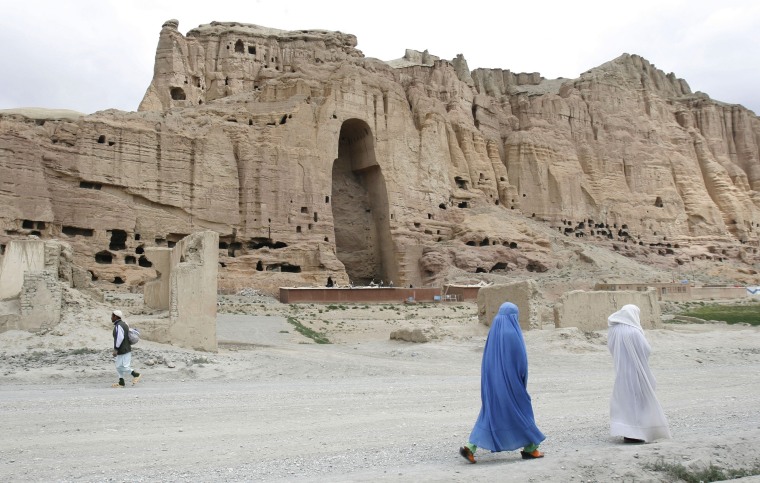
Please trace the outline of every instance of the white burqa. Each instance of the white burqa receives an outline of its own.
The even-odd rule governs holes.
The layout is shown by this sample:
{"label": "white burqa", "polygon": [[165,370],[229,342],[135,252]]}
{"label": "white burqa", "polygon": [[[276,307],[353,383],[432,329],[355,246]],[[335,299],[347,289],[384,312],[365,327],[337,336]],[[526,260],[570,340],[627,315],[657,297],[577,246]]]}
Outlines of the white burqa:
{"label": "white burqa", "polygon": [[613,358],[616,375],[610,406],[610,417],[611,435],[651,441],[671,437],[666,417],[655,395],[656,381],[648,366],[648,359],[651,349],[640,324],[640,308],[634,305],[626,305],[608,318],[608,347]]}

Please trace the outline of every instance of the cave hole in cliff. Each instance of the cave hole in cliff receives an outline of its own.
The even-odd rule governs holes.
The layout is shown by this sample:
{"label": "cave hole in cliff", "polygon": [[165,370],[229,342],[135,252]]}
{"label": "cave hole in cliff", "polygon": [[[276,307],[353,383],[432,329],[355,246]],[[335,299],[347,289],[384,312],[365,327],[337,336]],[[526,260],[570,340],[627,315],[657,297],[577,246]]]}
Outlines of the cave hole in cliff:
{"label": "cave hole in cliff", "polygon": [[486,236],[479,244],[479,246],[488,246],[490,243],[489,239]]}
{"label": "cave hole in cliff", "polygon": [[144,252],[144,247],[143,245],[139,245],[139,246],[135,248],[135,253],[138,254],[143,254]]}
{"label": "cave hole in cliff", "polygon": [[256,54],[256,47],[254,46],[248,46],[248,53],[254,55]]}
{"label": "cave hole in cliff", "polygon": [[475,273],[486,273],[489,272],[485,269],[481,267],[477,267],[475,271]]}
{"label": "cave hole in cliff", "polygon": [[467,190],[467,181],[462,178],[462,177],[457,176],[454,178],[457,187],[464,190]]}
{"label": "cave hole in cliff", "polygon": [[25,229],[33,229],[34,227],[34,222],[30,220],[23,220],[22,223],[22,228]]}
{"label": "cave hole in cliff", "polygon": [[457,205],[458,208],[469,208],[469,203],[466,201],[462,201],[463,202],[459,202]]}
{"label": "cave hole in cliff", "polygon": [[224,250],[228,249],[228,243],[223,241],[220,241],[218,245],[218,247],[220,250]]}
{"label": "cave hole in cliff", "polygon": [[88,271],[89,275],[90,273],[91,281],[96,281],[98,280],[98,276],[93,272],[92,271]]}
{"label": "cave hole in cliff", "polygon": [[5,253],[5,246],[4,244],[0,244],[0,255],[4,255]]}
{"label": "cave hole in cliff", "polygon": [[333,164],[332,173],[332,209],[336,255],[343,264],[350,280],[357,285],[366,285],[372,280],[399,279],[390,227],[389,202],[385,179],[376,156],[372,130],[364,120],[350,119],[343,122],[337,142],[338,155]]}
{"label": "cave hole in cliff", "polygon": [[173,101],[174,100],[185,100],[186,96],[184,90],[180,87],[174,87],[170,89],[170,95]]}
{"label": "cave hole in cliff", "polygon": [[232,257],[236,257],[236,251],[241,251],[243,247],[242,242],[231,242],[228,247],[228,256]]}
{"label": "cave hole in cliff", "polygon": [[101,190],[102,188],[102,184],[98,183],[94,183],[83,181],[82,180],[79,184],[80,189],[81,188],[88,189]]}
{"label": "cave hole in cliff", "polygon": [[492,272],[497,271],[507,271],[508,269],[508,263],[506,262],[496,262],[498,263],[494,264],[490,271]]}
{"label": "cave hole in cliff", "polygon": [[167,247],[170,248],[174,248],[176,246],[176,242],[174,241],[167,241]]}
{"label": "cave hole in cliff", "polygon": [[124,283],[124,280],[120,277],[115,277],[113,280],[113,284],[115,284],[119,285]]}
{"label": "cave hole in cliff", "polygon": [[655,206],[661,208],[663,207],[663,202],[661,198],[661,197],[658,196],[655,201]]}
{"label": "cave hole in cliff", "polygon": [[258,237],[250,240],[247,246],[250,249],[255,249],[255,250],[263,248],[278,249],[284,248],[288,246],[286,243],[280,241],[274,242],[269,238]]}
{"label": "cave hole in cliff", "polygon": [[438,205],[440,209],[446,210],[447,208],[446,204],[445,203],[441,203]]}
{"label": "cave hole in cliff", "polygon": [[95,259],[96,263],[103,264],[111,264],[113,259],[113,254],[107,251],[102,251],[95,254]]}
{"label": "cave hole in cliff", "polygon": [[526,269],[530,272],[540,272],[538,273],[544,272],[548,270],[544,265],[536,261],[532,261],[527,264]]}
{"label": "cave hole in cliff", "polygon": [[138,265],[141,267],[148,268],[152,267],[152,262],[151,262],[147,259],[145,255],[143,255],[139,257],[138,261]]}
{"label": "cave hole in cliff", "polygon": [[256,265],[256,270],[259,271],[263,271],[263,264],[261,260],[259,260]]}
{"label": "cave hole in cliff", "polygon": [[131,255],[127,255],[124,260],[125,264],[136,264],[137,258]]}
{"label": "cave hole in cliff", "polygon": [[313,214],[313,219],[315,223],[318,222],[318,214],[319,213],[315,212]]}
{"label": "cave hole in cliff", "polygon": [[243,53],[244,51],[244,45],[242,41],[243,40],[238,39],[235,44],[234,49],[235,52],[238,53]]}
{"label": "cave hole in cliff", "polygon": [[122,230],[115,229],[111,231],[111,237],[109,247],[110,250],[122,250],[126,249],[126,243],[127,235],[126,231]]}
{"label": "cave hole in cliff", "polygon": [[267,265],[266,270],[276,272],[297,273],[301,273],[301,267],[297,265],[292,265],[286,262],[282,263],[276,263],[271,265]]}
{"label": "cave hole in cliff", "polygon": [[98,138],[97,142],[100,144],[104,144],[106,140],[106,139],[105,135],[100,135]]}

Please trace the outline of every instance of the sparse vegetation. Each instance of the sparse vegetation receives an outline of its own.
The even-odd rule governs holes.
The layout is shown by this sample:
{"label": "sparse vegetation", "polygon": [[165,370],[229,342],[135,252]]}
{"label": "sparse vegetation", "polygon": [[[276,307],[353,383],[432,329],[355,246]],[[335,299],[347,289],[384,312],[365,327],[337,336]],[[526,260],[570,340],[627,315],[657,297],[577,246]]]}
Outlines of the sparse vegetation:
{"label": "sparse vegetation", "polygon": [[71,351],[72,356],[73,355],[94,354],[100,352],[100,350],[93,349],[89,348],[78,348],[80,349],[75,349]]}
{"label": "sparse vegetation", "polygon": [[760,325],[760,304],[740,305],[702,305],[698,307],[690,308],[678,315],[700,318],[704,320],[710,320],[723,321],[729,324],[743,323],[747,323],[755,326]]}
{"label": "sparse vegetation", "polygon": [[728,469],[724,469],[711,463],[707,467],[699,469],[694,469],[688,468],[678,463],[668,463],[661,457],[657,462],[645,466],[646,469],[659,472],[663,472],[675,481],[683,481],[689,483],[706,483],[729,480],[751,476],[760,475],[760,463],[755,463],[751,468]]}
{"label": "sparse vegetation", "polygon": [[315,342],[319,344],[329,344],[331,343],[325,335],[307,327],[300,323],[296,318],[288,316],[287,320],[290,324],[294,326],[295,330],[304,336],[311,339]]}

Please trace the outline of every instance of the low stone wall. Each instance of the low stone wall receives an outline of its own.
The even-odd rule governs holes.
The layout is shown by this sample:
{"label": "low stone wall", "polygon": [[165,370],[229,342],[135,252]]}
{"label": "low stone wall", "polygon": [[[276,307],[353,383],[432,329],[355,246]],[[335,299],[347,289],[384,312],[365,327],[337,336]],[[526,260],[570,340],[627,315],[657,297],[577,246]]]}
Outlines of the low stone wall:
{"label": "low stone wall", "polygon": [[456,301],[476,301],[478,296],[479,290],[483,287],[475,286],[467,286],[449,285],[445,285],[443,288],[444,297],[447,296],[454,296]]}
{"label": "low stone wall", "polygon": [[338,288],[312,288],[308,287],[294,288],[281,287],[278,295],[281,303],[358,303],[362,302],[371,303],[401,303],[411,299],[416,302],[435,302],[441,300],[441,288],[388,288],[384,287]]}
{"label": "low stone wall", "polygon": [[537,305],[540,301],[540,294],[534,281],[530,280],[509,284],[494,285],[480,288],[477,296],[479,322],[485,325],[490,326],[500,307],[505,302],[511,302],[518,306],[519,312],[519,323],[523,331],[532,329],[541,328],[540,316],[537,309]]}
{"label": "low stone wall", "polygon": [[692,300],[727,299],[734,299],[748,297],[750,294],[744,286],[740,287],[692,287],[691,291],[692,295]]}
{"label": "low stone wall", "polygon": [[661,328],[662,324],[660,310],[655,289],[644,291],[573,291],[565,293],[554,307],[554,320],[556,328],[576,327],[584,331],[604,330],[608,328],[607,317],[627,304],[634,304],[640,308],[640,319],[642,327],[646,329]]}

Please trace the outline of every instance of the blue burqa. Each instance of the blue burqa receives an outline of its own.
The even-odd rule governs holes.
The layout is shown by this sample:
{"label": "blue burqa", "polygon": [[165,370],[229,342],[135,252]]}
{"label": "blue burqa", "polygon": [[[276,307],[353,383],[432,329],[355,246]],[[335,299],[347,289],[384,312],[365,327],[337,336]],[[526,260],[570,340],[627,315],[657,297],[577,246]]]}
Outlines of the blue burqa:
{"label": "blue burqa", "polygon": [[492,323],[485,346],[482,360],[481,381],[481,398],[482,406],[477,420],[469,438],[470,443],[494,452],[513,450],[533,444],[539,445],[546,437],[536,426],[530,397],[527,391],[528,368],[526,348],[518,320],[518,309],[515,304],[507,302],[502,305]]}

